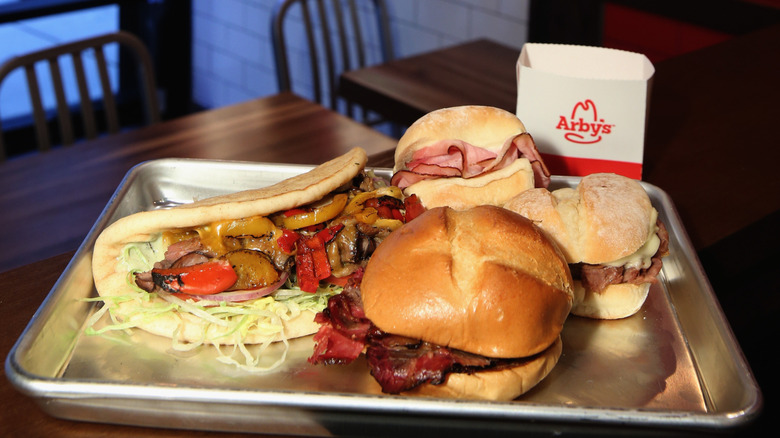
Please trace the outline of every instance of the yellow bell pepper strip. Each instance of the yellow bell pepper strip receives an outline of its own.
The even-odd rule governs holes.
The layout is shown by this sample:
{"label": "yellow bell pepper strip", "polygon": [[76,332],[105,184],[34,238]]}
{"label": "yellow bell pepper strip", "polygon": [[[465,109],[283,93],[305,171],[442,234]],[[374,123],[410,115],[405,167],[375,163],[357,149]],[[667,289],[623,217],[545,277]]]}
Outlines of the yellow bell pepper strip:
{"label": "yellow bell pepper strip", "polygon": [[294,230],[303,228],[325,222],[338,216],[347,204],[348,199],[348,195],[342,193],[334,196],[331,202],[325,205],[311,209],[298,208],[286,211],[282,216],[281,223],[284,228]]}
{"label": "yellow bell pepper strip", "polygon": [[363,192],[355,195],[349,203],[344,209],[344,214],[351,214],[363,209],[366,201],[373,198],[386,197],[384,196],[395,198],[400,200],[403,199],[403,194],[399,188],[394,186],[389,186],[369,192]]}
{"label": "yellow bell pepper strip", "polygon": [[224,291],[231,287],[237,280],[237,274],[227,260],[220,259],[186,267],[165,269],[152,269],[152,275],[154,282],[166,291],[176,293],[184,293],[192,295],[210,295]]}

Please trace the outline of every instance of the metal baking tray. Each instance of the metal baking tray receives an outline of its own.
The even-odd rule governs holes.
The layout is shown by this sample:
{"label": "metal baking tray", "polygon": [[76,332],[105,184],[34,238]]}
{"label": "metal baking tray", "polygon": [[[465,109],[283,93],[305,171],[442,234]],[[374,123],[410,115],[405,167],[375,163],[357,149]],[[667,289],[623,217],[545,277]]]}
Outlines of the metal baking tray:
{"label": "metal baking tray", "polygon": [[[311,166],[180,159],[163,159],[140,164],[129,171],[74,257],[8,355],[5,374],[17,388],[37,401],[52,416],[75,420],[186,429],[314,436],[351,435],[369,436],[431,434],[471,435],[476,431],[541,433],[546,434],[639,432],[657,434],[727,431],[752,422],[762,408],[761,392],[716,299],[670,198],[657,187],[643,183],[670,234],[670,255],[665,258],[659,284],[653,286],[642,310],[627,320],[597,321],[571,316],[563,327],[563,355],[552,373],[534,389],[512,402],[492,402],[381,395],[361,359],[348,366],[312,366],[306,361],[314,344],[310,337],[291,341],[287,362],[278,370],[262,374],[247,372],[215,360],[213,347],[186,354],[170,352],[170,341],[138,330],[109,338],[83,335],[83,325],[96,306],[80,299],[96,295],[91,274],[91,253],[95,239],[103,228],[120,217],[142,210],[160,208],[234,191],[265,186],[309,170]],[[580,178],[553,176],[553,187],[575,186]],[[389,176],[390,169],[374,169],[381,175]]]}

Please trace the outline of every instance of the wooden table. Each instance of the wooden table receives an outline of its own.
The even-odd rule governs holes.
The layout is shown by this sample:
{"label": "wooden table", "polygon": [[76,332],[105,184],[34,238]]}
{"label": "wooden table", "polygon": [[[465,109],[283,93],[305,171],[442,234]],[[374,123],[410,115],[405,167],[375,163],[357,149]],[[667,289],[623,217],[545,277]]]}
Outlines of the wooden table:
{"label": "wooden table", "polygon": [[204,112],[115,136],[39,154],[16,158],[0,165],[0,239],[5,250],[0,253],[0,271],[52,256],[78,247],[128,170],[143,161],[168,157],[174,157],[318,164],[343,153],[355,146],[362,146],[370,155],[394,149],[395,141],[347,118],[291,94],[280,95]]}

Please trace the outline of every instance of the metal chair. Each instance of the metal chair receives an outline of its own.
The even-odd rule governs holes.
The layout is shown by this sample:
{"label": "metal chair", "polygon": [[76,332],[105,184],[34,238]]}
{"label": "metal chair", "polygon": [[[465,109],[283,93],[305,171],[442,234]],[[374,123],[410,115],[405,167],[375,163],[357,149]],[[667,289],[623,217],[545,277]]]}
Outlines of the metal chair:
{"label": "metal chair", "polygon": [[[354,106],[348,102],[339,104],[338,83],[341,72],[393,59],[393,46],[390,33],[388,13],[384,0],[277,0],[272,15],[271,32],[279,91],[293,91],[291,72],[306,70],[305,61],[307,57],[310,82],[313,90],[313,100],[332,109],[340,111],[346,108],[347,114],[355,118]],[[369,123],[363,111],[363,121]],[[297,16],[293,11],[301,11]]]}
{"label": "metal chair", "polygon": [[[104,50],[105,46],[117,42],[120,48],[126,48],[135,55],[138,67],[139,90],[143,90],[142,100],[144,104],[145,120],[147,124],[157,123],[160,119],[153,62],[147,48],[135,35],[122,31],[68,43],[12,58],[0,66],[0,85],[11,72],[18,68],[24,69],[32,107],[38,150],[45,151],[51,148],[52,144],[49,128],[49,115],[44,108],[41,97],[39,79],[36,73],[36,64],[43,62],[48,63],[53,88],[56,101],[56,108],[61,144],[68,145],[75,143],[74,125],[71,113],[78,113],[75,108],[71,108],[65,96],[63,77],[61,69],[60,57],[70,56],[78,89],[78,97],[85,138],[92,139],[98,136],[99,126],[88,88],[83,58],[90,51],[94,53],[102,94],[101,102],[99,107],[105,114],[105,127],[102,131],[114,134],[120,132],[120,123],[117,108],[117,102],[112,90]],[[2,128],[0,125],[0,162],[5,158],[5,146],[3,142]]]}

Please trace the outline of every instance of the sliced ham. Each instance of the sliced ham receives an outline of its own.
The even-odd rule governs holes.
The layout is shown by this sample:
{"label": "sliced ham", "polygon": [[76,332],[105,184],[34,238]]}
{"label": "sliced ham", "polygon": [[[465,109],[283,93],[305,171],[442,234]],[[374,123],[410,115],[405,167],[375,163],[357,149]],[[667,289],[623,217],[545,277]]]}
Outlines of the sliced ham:
{"label": "sliced ham", "polygon": [[405,164],[406,169],[395,173],[390,183],[403,189],[417,182],[427,179],[447,177],[474,178],[506,167],[519,158],[526,158],[531,162],[535,177],[535,186],[540,187],[548,187],[550,173],[544,164],[531,136],[527,132],[506,140],[500,151],[494,152],[468,143],[460,140],[441,140],[414,152],[410,161]]}

